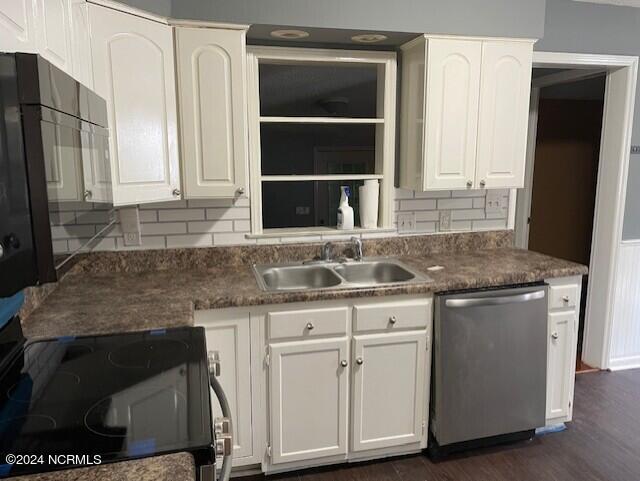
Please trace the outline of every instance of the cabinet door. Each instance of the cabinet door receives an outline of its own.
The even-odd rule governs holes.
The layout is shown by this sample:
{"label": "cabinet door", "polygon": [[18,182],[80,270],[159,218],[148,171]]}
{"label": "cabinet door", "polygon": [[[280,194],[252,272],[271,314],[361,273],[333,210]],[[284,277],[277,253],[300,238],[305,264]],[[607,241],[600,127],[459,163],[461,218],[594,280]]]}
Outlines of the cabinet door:
{"label": "cabinet door", "polygon": [[72,57],[72,49],[70,11],[71,12],[69,0],[37,0],[37,42],[39,54],[57,67],[71,75],[73,74]]}
{"label": "cabinet door", "polygon": [[[547,374],[547,404],[546,413],[547,421],[558,418],[567,418],[570,412],[570,403],[572,399],[575,374],[575,353],[577,345],[576,334],[576,315],[574,311],[550,313],[549,318],[548,363]],[[562,421],[567,419],[558,419]]]}
{"label": "cabinet door", "polygon": [[173,41],[171,27],[152,21],[92,4],[89,10],[95,91],[107,101],[110,136],[110,152],[115,205],[171,200],[179,197],[179,175]]}
{"label": "cabinet door", "polygon": [[482,53],[482,77],[481,81],[476,181],[479,188],[521,188],[524,184],[524,168],[525,164],[532,64],[532,44],[527,42],[503,42],[483,42]]}
{"label": "cabinet door", "polygon": [[[250,322],[248,314],[242,317],[232,317],[218,312],[213,320],[203,318],[208,315],[196,313],[196,324],[203,325],[206,333],[207,351],[219,351],[221,369],[219,380],[227,397],[232,411],[234,448],[233,455],[234,464],[238,464],[243,458],[250,457],[253,452],[252,434],[251,381],[250,336]],[[213,409],[213,418],[222,416],[218,401],[212,391]]]}
{"label": "cabinet door", "polygon": [[90,34],[88,12],[88,6],[85,0],[70,0],[70,13],[72,32],[72,68],[74,78],[82,83],[93,90],[93,73],[91,61],[91,53]]}
{"label": "cabinet door", "polygon": [[0,5],[0,50],[6,52],[37,52],[37,47],[35,37],[35,17],[34,0],[1,0]]}
{"label": "cabinet door", "polygon": [[41,121],[41,127],[43,139],[43,145],[48,148],[43,152],[44,156],[45,174],[47,186],[47,195],[50,202],[83,201],[83,184],[82,161],[81,156],[77,154],[81,146],[80,131],[63,125],[45,121]]}
{"label": "cabinet door", "polygon": [[87,201],[103,203],[113,203],[110,163],[109,154],[109,142],[108,135],[95,132],[91,133],[84,129],[81,133],[82,151],[82,169],[84,180],[84,196]]}
{"label": "cabinet door", "polygon": [[346,455],[347,450],[348,376],[348,342],[346,338],[329,340],[315,340],[274,344],[270,345],[269,394],[270,406],[270,441],[272,449],[271,461],[273,464],[312,459],[335,455]]}
{"label": "cabinet door", "polygon": [[353,386],[352,409],[353,417],[352,450],[357,451],[367,450],[420,442],[423,438],[424,404],[426,373],[427,335],[425,330],[416,332],[388,333],[370,335],[354,336],[353,345]]}
{"label": "cabinet door", "polygon": [[236,197],[246,192],[247,148],[245,77],[245,31],[234,30],[197,28],[176,28],[176,38],[179,85],[184,196],[190,198]]}
{"label": "cabinet door", "polygon": [[476,41],[441,39],[429,39],[427,53],[426,110],[424,139],[425,190],[436,189],[466,189],[469,182],[473,182],[475,171],[476,147],[480,83],[481,43]]}

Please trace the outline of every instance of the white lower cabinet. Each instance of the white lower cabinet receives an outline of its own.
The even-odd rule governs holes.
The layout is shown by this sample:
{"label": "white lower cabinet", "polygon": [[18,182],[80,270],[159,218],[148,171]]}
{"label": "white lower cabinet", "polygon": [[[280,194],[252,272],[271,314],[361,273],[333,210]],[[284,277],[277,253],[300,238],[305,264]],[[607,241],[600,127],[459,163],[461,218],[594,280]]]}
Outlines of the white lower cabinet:
{"label": "white lower cabinet", "polygon": [[348,396],[348,338],[339,339],[299,341],[273,344],[269,345],[269,429],[271,452],[271,463],[276,464],[346,454],[347,450]]}
{"label": "white lower cabinet", "polygon": [[353,336],[353,351],[354,367],[353,371],[352,422],[352,450],[359,451],[420,442],[424,434],[425,419],[424,414],[426,371],[427,338],[426,331],[413,331],[409,332],[387,333]]}
{"label": "white lower cabinet", "polygon": [[360,299],[265,307],[264,326],[267,351],[265,380],[268,392],[265,424],[267,428],[267,453],[262,467],[267,473],[297,468],[419,451],[424,445],[428,400],[432,298],[404,296],[383,299]]}
{"label": "white lower cabinet", "polygon": [[[207,347],[207,351],[215,351],[219,352],[221,369],[219,379],[227,397],[232,411],[234,448],[233,457],[233,466],[239,466],[258,463],[259,459],[255,454],[254,449],[257,444],[254,440],[253,411],[254,387],[252,383],[251,346],[252,336],[249,312],[234,310],[213,310],[211,311],[195,311],[195,324],[205,328]],[[213,405],[213,417],[222,416],[218,401],[212,393]]]}
{"label": "white lower cabinet", "polygon": [[578,324],[580,303],[581,277],[573,277],[548,280],[549,285],[549,297],[547,371],[546,420],[547,425],[551,425],[571,421],[572,417],[576,361]]}

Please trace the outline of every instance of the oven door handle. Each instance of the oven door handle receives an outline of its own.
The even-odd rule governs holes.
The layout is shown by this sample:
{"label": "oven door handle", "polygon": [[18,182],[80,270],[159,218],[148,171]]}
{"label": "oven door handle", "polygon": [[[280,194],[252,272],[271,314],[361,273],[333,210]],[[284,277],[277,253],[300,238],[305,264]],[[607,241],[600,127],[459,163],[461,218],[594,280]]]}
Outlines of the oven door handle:
{"label": "oven door handle", "polygon": [[225,393],[220,383],[217,378],[220,374],[220,367],[219,354],[216,350],[208,352],[209,370],[209,378],[210,384],[219,402],[221,408],[223,419],[214,419],[215,448],[216,456],[224,456],[220,473],[219,481],[228,481],[229,479],[232,466],[233,446],[233,426],[231,409]]}
{"label": "oven door handle", "polygon": [[445,307],[458,308],[482,306],[492,306],[516,303],[521,303],[545,298],[545,290],[540,290],[527,293],[509,296],[493,297],[445,299]]}

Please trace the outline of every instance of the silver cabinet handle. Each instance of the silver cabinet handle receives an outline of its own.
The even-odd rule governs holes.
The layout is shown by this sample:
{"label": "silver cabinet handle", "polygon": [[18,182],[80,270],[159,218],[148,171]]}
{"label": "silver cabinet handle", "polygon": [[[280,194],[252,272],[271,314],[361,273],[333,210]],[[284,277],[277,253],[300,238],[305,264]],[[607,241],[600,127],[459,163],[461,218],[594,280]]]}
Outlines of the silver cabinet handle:
{"label": "silver cabinet handle", "polygon": [[312,322],[308,322],[306,325],[306,329],[309,330],[313,330],[314,328],[314,324]]}
{"label": "silver cabinet handle", "polygon": [[240,187],[236,190],[236,194],[240,196],[245,194],[245,189],[244,187]]}
{"label": "silver cabinet handle", "polygon": [[217,377],[221,376],[220,375],[220,357],[218,351],[208,351],[208,366],[210,375]]}
{"label": "silver cabinet handle", "polygon": [[340,363],[341,366],[343,367],[347,367],[348,365],[348,361],[346,360],[342,360]]}
{"label": "silver cabinet handle", "polygon": [[557,332],[553,332],[555,333],[552,333],[551,337],[553,338],[551,339],[557,340],[559,338],[559,334]]}
{"label": "silver cabinet handle", "polygon": [[1,242],[0,245],[0,257],[1,259],[4,255],[4,247]]}
{"label": "silver cabinet handle", "polygon": [[486,183],[484,180],[481,180],[479,184],[480,187],[483,188],[485,187]]}
{"label": "silver cabinet handle", "polygon": [[569,303],[570,299],[571,298],[567,295],[562,297],[563,302],[568,303]]}
{"label": "silver cabinet handle", "polygon": [[83,194],[85,199],[90,199],[92,196],[92,191],[90,190],[85,190]]}
{"label": "silver cabinet handle", "polygon": [[473,185],[472,181],[470,180],[469,179],[466,183],[467,188],[471,188]]}
{"label": "silver cabinet handle", "polygon": [[475,298],[451,299],[447,299],[445,302],[446,307],[458,308],[467,307],[508,304],[513,303],[520,303],[545,298],[545,290],[540,290],[527,293],[510,296],[497,297]]}
{"label": "silver cabinet handle", "polygon": [[392,325],[396,323],[397,321],[397,320],[396,316],[391,316],[389,319],[389,323],[393,324]]}
{"label": "silver cabinet handle", "polygon": [[181,195],[181,191],[177,188],[173,190],[172,193],[173,196],[178,197]]}
{"label": "silver cabinet handle", "polygon": [[362,365],[364,361],[362,357],[358,357],[356,360],[356,364],[361,365]]}

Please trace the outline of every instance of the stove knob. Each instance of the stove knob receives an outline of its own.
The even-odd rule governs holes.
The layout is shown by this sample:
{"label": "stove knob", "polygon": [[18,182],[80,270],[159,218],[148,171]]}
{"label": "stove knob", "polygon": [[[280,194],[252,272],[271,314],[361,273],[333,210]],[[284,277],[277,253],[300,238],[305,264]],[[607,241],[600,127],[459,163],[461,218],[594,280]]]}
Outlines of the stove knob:
{"label": "stove knob", "polygon": [[227,434],[231,434],[231,428],[230,424],[231,424],[229,419],[225,417],[220,417],[215,419],[214,424],[214,431],[216,435]]}
{"label": "stove knob", "polygon": [[5,244],[7,248],[12,247],[10,248],[18,249],[20,246],[20,242],[16,235],[12,233],[5,237]]}
{"label": "stove knob", "polygon": [[216,437],[215,444],[215,452],[216,456],[227,456],[231,455],[233,446],[232,445],[232,439],[230,435],[221,435]]}
{"label": "stove knob", "polygon": [[1,242],[0,245],[0,257],[1,259],[4,255],[4,247]]}

